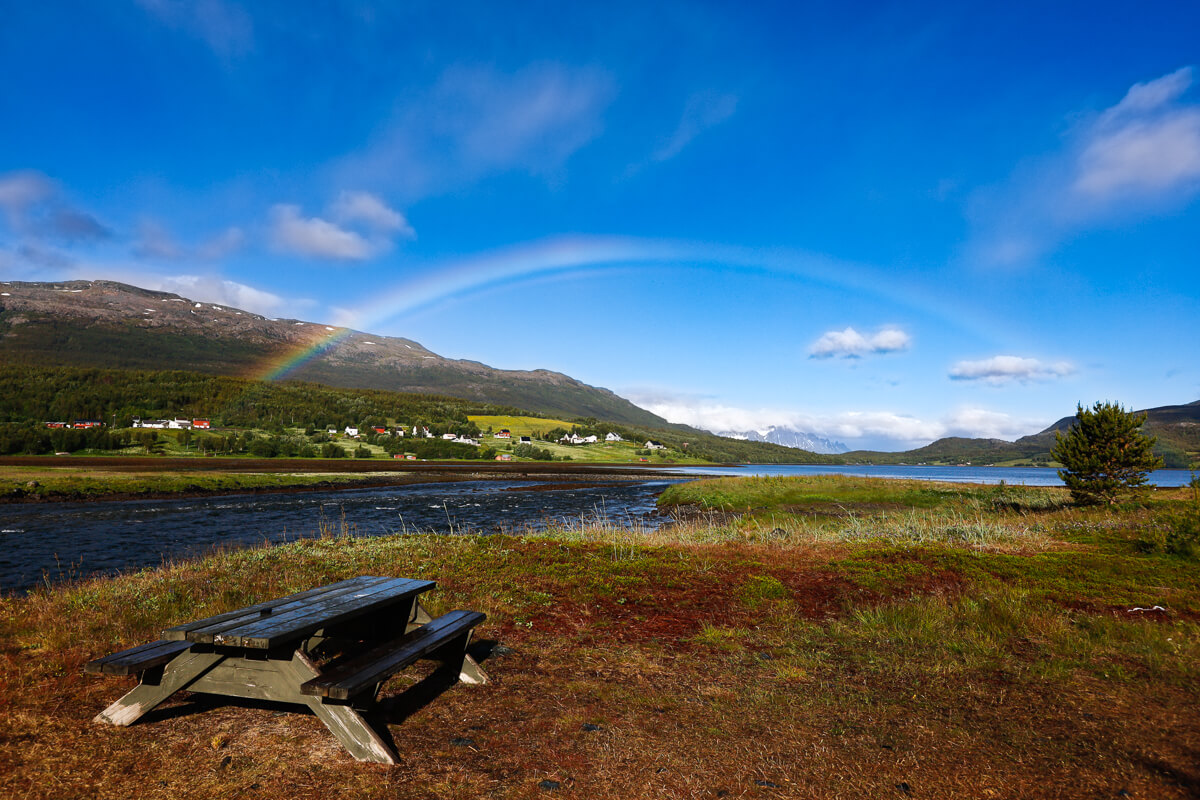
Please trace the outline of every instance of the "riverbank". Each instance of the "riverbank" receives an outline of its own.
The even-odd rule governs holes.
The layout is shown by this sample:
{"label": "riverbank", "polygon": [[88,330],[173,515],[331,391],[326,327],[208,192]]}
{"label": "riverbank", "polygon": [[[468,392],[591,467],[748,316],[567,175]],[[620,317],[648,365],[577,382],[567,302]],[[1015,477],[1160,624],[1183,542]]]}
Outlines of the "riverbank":
{"label": "riverbank", "polygon": [[[1194,754],[1200,750],[1200,572],[1195,561],[1145,546],[1182,509],[1182,493],[1113,513],[1064,506],[1054,490],[956,486],[834,479],[797,484],[707,482],[675,489],[681,502],[722,515],[652,531],[636,527],[573,526],[528,535],[335,537],[218,553],[120,577],[41,587],[28,596],[0,598],[0,765],[10,792],[17,797],[283,797],[335,795],[348,798],[705,797],[1194,797],[1200,781]],[[455,687],[428,705],[389,720],[404,759],[397,768],[358,764],[340,750],[316,718],[264,708],[173,700],[150,721],[127,729],[96,726],[89,719],[128,686],[128,679],[82,675],[82,664],[95,656],[151,640],[165,627],[358,574],[404,575],[438,580],[432,611],[471,607],[487,614],[476,645],[492,684]]]}
{"label": "riverbank", "polygon": [[662,478],[664,470],[613,465],[524,462],[391,462],[348,459],[220,459],[133,457],[0,457],[0,504],[186,498],[234,494],[262,494],[373,488],[435,482],[479,480],[528,480],[587,485],[600,481],[632,481]]}

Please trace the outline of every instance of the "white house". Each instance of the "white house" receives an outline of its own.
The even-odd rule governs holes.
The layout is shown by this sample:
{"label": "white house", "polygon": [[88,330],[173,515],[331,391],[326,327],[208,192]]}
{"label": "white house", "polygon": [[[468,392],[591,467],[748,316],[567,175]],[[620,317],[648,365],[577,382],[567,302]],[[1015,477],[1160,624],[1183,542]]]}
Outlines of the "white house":
{"label": "white house", "polygon": [[455,437],[451,440],[455,443],[467,444],[475,446],[479,446],[479,441],[475,439],[467,437]]}
{"label": "white house", "polygon": [[576,445],[583,444],[586,440],[574,433],[570,433],[560,438],[559,443],[561,444]]}
{"label": "white house", "polygon": [[167,427],[171,429],[191,429],[193,423],[188,419],[173,419],[167,422]]}
{"label": "white house", "polygon": [[649,450],[660,450],[667,449],[665,445],[653,440],[649,440],[644,444],[644,449]]}
{"label": "white house", "polygon": [[622,437],[618,434],[614,432],[609,432],[604,439],[608,442],[618,442],[623,441]]}
{"label": "white house", "polygon": [[453,433],[444,433],[441,438],[444,440],[453,441],[457,439],[457,435]]}
{"label": "white house", "polygon": [[590,435],[582,439],[583,443],[597,443],[599,438],[595,435]]}
{"label": "white house", "polygon": [[346,436],[355,438],[359,436],[359,429],[356,427],[347,426],[344,430]]}
{"label": "white house", "polygon": [[521,436],[519,439],[519,444],[529,445],[533,444],[532,443],[531,437],[527,436]]}

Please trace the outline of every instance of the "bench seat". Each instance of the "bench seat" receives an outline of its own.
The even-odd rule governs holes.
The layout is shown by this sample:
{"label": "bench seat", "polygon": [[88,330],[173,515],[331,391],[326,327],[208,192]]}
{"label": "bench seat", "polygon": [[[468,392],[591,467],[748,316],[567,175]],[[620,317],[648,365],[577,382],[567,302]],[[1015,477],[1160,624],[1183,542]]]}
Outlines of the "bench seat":
{"label": "bench seat", "polygon": [[[377,686],[392,675],[424,657],[442,657],[449,664],[452,657],[459,662],[453,666],[459,668],[464,657],[467,638],[472,629],[487,618],[484,613],[466,610],[456,610],[436,618],[396,640],[380,646],[340,663],[335,662],[329,670],[301,685],[301,694],[339,701],[348,701]],[[457,642],[453,653],[438,653]]]}
{"label": "bench seat", "polygon": [[88,662],[85,666],[85,672],[115,675],[127,675],[139,673],[149,669],[163,665],[191,647],[192,642],[160,640],[115,653]]}

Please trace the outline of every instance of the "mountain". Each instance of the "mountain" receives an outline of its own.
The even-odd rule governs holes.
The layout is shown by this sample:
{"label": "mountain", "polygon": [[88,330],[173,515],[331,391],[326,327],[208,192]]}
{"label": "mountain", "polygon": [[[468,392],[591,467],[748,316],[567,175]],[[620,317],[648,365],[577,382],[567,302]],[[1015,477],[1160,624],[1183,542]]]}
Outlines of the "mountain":
{"label": "mountain", "polygon": [[199,302],[170,293],[147,290],[116,282],[99,280],[55,283],[0,282],[0,359],[6,363],[131,369],[176,370],[270,379],[280,367],[294,364],[285,377],[338,387],[439,394],[567,418],[588,417],[657,428],[677,427],[606,389],[590,386],[563,374],[546,370],[501,370],[473,361],[444,358],[411,339],[378,336],[296,319],[272,319],[228,306]]}
{"label": "mountain", "polygon": [[798,431],[787,427],[771,426],[765,431],[749,430],[716,432],[716,435],[734,439],[772,443],[816,453],[829,454],[838,454],[847,452],[849,448],[844,443],[828,439],[813,433]]}
{"label": "mountain", "polygon": [[[987,464],[1019,461],[1043,464],[1050,462],[1050,451],[1055,445],[1055,433],[1068,431],[1075,421],[1074,414],[1062,418],[1038,433],[1019,438],[1013,442],[995,439],[943,438],[923,447],[908,451],[893,453],[870,451],[855,451],[844,453],[846,460],[853,463],[904,464],[934,463],[970,464]],[[1169,468],[1186,468],[1200,461],[1200,400],[1188,404],[1156,407],[1136,412],[1148,415],[1143,431],[1158,438],[1155,451]]]}

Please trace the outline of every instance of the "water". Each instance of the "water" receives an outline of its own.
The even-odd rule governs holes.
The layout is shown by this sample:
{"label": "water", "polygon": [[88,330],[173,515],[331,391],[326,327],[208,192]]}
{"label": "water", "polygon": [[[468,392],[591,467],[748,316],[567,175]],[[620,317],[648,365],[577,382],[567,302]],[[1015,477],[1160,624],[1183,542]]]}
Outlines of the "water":
{"label": "water", "polygon": [[344,523],[352,535],[367,536],[418,531],[451,532],[492,532],[545,525],[551,522],[586,522],[603,518],[620,525],[635,521],[652,528],[659,523],[652,515],[657,495],[673,481],[656,480],[603,486],[585,486],[529,491],[545,484],[511,481],[481,481],[438,483],[340,491],[252,495],[228,495],[195,499],[0,505],[0,590],[26,589],[37,582],[160,565],[164,560],[198,555],[214,547],[281,542],[319,535],[322,524],[340,533]]}
{"label": "water", "polygon": [[[651,480],[606,486],[583,486],[526,491],[547,484],[513,481],[472,481],[312,493],[222,496],[196,499],[47,504],[0,505],[0,590],[24,589],[39,581],[159,565],[164,560],[200,554],[213,547],[278,542],[319,535],[322,522],[339,532],[344,522],[355,536],[380,535],[414,530],[442,532],[489,532],[543,526],[548,522],[591,521],[602,517],[619,525],[634,520],[653,528],[660,521],[652,515],[657,495],[673,481]],[[1062,485],[1055,470],[1038,468],[887,466],[747,465],[738,467],[691,466],[670,468],[680,479],[726,475],[794,476],[832,474],[941,481],[1039,486]],[[1150,475],[1152,484],[1169,488],[1185,485],[1192,475],[1185,470],[1159,470]]]}
{"label": "water", "polygon": [[[998,484],[1002,481],[1011,485],[1044,486],[1063,486],[1056,470],[1047,468],[929,466],[845,465],[743,465],[734,467],[692,466],[671,468],[671,472],[697,477],[708,476],[768,476],[843,475],[967,483]],[[1152,472],[1149,477],[1149,484],[1161,487],[1180,487],[1189,483],[1192,473],[1186,470],[1165,469]]]}

